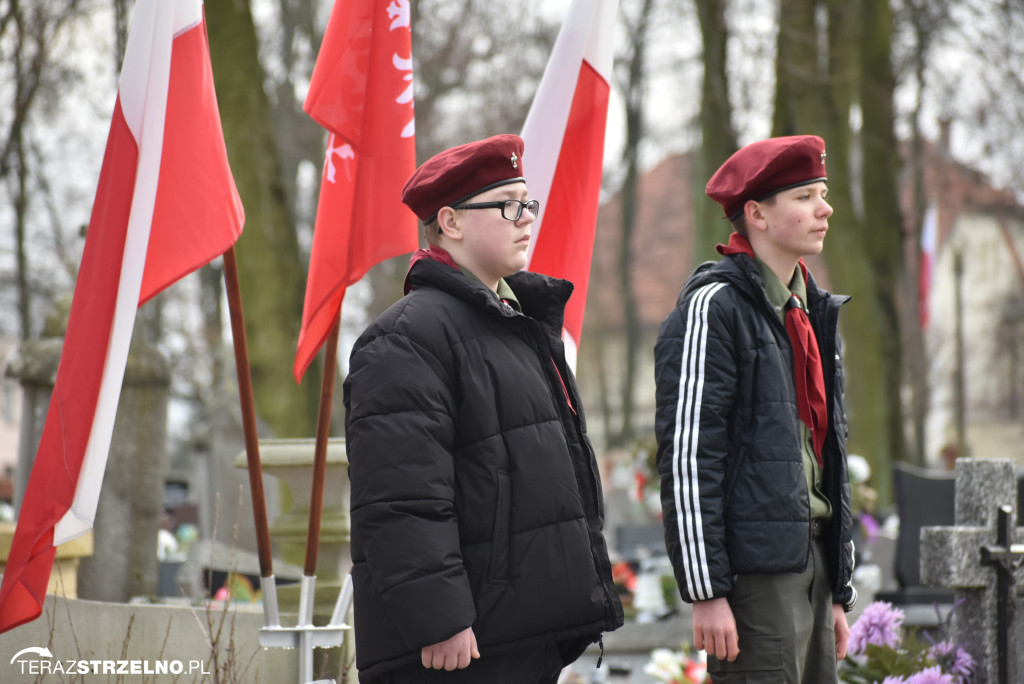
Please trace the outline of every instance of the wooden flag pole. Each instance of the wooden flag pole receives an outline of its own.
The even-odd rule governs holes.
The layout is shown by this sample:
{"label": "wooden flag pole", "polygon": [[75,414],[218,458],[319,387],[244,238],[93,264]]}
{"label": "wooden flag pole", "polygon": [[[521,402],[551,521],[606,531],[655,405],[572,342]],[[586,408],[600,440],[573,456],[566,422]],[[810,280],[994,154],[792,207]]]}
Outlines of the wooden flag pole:
{"label": "wooden flag pole", "polygon": [[253,389],[249,363],[235,250],[233,245],[223,255],[225,280],[233,338],[246,451],[261,577],[270,579],[273,575],[273,565],[257,432]]}
{"label": "wooden flag pole", "polygon": [[314,458],[314,465],[304,569],[305,576],[315,576],[318,554],[326,473],[327,449],[330,436],[330,425],[337,364],[337,354],[340,330],[340,311],[332,327],[325,345],[325,355],[321,386]]}
{"label": "wooden flag pole", "polygon": [[[260,643],[264,648],[279,647],[299,650],[299,682],[305,684],[313,680],[313,649],[317,647],[333,647],[341,645],[347,626],[342,624],[317,627],[312,625],[312,596],[315,576],[304,577],[301,588],[299,624],[295,628],[281,627],[277,599],[276,583],[273,573],[272,558],[256,426],[253,389],[250,371],[235,251],[233,247],[224,253],[224,271],[234,343],[246,449],[260,566],[265,625],[260,631]],[[342,615],[346,614],[351,593],[343,588],[333,614]],[[316,508],[322,507],[323,477],[314,477],[314,483],[320,482],[320,499]],[[337,327],[333,335],[335,350],[337,345]],[[308,595],[310,610],[304,613]],[[316,558],[314,550],[313,568]]]}
{"label": "wooden flag pole", "polygon": [[304,572],[300,589],[299,626],[312,626],[315,608],[315,593],[316,571],[320,537],[323,501],[326,473],[327,448],[330,435],[330,424],[340,323],[340,309],[325,344],[325,356],[321,387],[314,457],[314,462],[305,556]]}

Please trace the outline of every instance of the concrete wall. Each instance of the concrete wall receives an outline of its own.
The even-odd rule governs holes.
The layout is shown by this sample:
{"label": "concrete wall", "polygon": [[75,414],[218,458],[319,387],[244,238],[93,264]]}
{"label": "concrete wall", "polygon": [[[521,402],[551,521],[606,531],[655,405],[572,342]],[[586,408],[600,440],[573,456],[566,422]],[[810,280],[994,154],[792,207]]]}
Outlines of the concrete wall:
{"label": "concrete wall", "polygon": [[[7,684],[28,684],[38,681],[133,682],[149,684],[213,682],[214,664],[206,635],[210,630],[205,609],[185,606],[114,604],[61,598],[49,595],[43,613],[37,620],[0,635],[0,682]],[[262,649],[258,643],[258,632],[263,623],[262,611],[256,606],[230,607],[220,629],[223,608],[211,610],[210,619],[214,635],[220,628],[218,681],[223,683],[278,684],[298,681],[297,650]],[[138,661],[136,673],[96,675],[79,673],[77,661]],[[150,672],[156,672],[156,661],[167,661],[170,669],[175,661],[181,662],[182,674],[145,674],[147,666]],[[11,661],[18,652],[29,647],[48,648],[51,658],[28,652]],[[58,662],[73,675],[38,675],[42,671],[54,672]]]}

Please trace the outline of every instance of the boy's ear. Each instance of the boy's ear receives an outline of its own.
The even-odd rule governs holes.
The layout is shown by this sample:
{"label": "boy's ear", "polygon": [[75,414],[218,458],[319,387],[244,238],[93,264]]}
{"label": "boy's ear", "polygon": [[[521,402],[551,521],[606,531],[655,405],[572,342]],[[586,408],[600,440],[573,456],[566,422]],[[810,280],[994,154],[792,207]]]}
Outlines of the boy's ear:
{"label": "boy's ear", "polygon": [[458,221],[456,211],[448,206],[440,208],[437,217],[438,226],[443,235],[452,240],[462,240],[462,231]]}
{"label": "boy's ear", "polygon": [[753,228],[762,231],[767,230],[767,221],[763,211],[762,203],[752,200],[748,200],[744,205],[744,212],[746,221],[748,228]]}

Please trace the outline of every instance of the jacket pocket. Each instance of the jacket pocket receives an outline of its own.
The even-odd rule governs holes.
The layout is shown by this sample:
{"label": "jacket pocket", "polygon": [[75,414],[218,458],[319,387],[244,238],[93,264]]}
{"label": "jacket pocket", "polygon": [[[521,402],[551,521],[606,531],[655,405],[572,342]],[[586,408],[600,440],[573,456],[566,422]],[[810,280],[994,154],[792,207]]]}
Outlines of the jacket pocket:
{"label": "jacket pocket", "polygon": [[509,565],[511,501],[511,480],[510,473],[503,471],[497,471],[497,497],[489,566],[489,580],[493,582],[504,582],[508,580],[509,574]]}

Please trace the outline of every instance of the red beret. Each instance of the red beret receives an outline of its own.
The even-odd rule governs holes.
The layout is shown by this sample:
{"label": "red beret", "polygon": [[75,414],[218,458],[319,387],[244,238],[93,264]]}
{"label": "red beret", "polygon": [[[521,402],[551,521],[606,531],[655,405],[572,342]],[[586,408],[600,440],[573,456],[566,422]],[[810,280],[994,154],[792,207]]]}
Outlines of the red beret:
{"label": "red beret", "polygon": [[706,186],[706,195],[723,206],[725,215],[731,220],[742,212],[747,200],[761,201],[783,190],[820,181],[827,181],[825,143],[820,137],[811,135],[771,138],[750,144],[735,152],[715,173]]}
{"label": "red beret", "polygon": [[424,223],[430,223],[442,207],[457,205],[480,193],[502,185],[517,182],[525,182],[522,157],[524,149],[524,142],[518,135],[505,134],[451,148],[427,160],[411,176],[403,189],[402,200]]}

